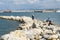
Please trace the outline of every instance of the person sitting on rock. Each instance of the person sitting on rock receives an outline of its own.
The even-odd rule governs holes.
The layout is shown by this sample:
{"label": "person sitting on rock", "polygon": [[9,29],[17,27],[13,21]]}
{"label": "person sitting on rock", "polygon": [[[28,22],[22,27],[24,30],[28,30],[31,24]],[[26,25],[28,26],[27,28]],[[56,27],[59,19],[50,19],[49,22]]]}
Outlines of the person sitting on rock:
{"label": "person sitting on rock", "polygon": [[50,19],[48,26],[53,25],[52,21]]}
{"label": "person sitting on rock", "polygon": [[47,23],[48,21],[48,26],[53,25],[52,20],[51,21],[49,17],[46,21]]}
{"label": "person sitting on rock", "polygon": [[[45,22],[48,26],[53,25],[52,20],[51,21],[49,17]],[[44,25],[45,25],[45,24],[44,23]]]}
{"label": "person sitting on rock", "polygon": [[48,22],[50,21],[50,18],[49,18],[45,21]]}

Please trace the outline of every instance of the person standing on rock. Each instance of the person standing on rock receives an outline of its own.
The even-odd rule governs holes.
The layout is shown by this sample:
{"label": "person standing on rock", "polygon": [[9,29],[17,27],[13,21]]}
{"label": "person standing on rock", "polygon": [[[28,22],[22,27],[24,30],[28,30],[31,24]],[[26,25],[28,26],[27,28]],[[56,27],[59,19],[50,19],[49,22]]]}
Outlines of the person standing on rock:
{"label": "person standing on rock", "polygon": [[32,15],[33,25],[32,23],[32,28],[36,28],[36,25],[34,21],[34,15]]}
{"label": "person standing on rock", "polygon": [[34,15],[32,15],[32,20],[34,20]]}

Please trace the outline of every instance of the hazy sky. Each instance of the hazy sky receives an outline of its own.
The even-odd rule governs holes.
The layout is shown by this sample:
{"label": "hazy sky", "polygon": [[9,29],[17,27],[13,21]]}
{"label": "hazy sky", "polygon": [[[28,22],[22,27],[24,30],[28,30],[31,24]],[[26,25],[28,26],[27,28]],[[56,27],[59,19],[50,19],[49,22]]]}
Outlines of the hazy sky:
{"label": "hazy sky", "polygon": [[0,10],[8,9],[13,10],[18,9],[16,10],[23,9],[51,9],[49,8],[53,9],[56,8],[60,8],[60,0],[0,0]]}

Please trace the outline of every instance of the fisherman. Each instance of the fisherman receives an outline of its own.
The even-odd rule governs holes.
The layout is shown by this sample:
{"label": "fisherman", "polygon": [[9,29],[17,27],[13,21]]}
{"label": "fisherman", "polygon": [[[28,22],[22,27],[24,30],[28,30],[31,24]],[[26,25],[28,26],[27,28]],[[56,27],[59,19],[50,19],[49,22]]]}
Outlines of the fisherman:
{"label": "fisherman", "polygon": [[34,15],[32,15],[32,20],[34,20]]}

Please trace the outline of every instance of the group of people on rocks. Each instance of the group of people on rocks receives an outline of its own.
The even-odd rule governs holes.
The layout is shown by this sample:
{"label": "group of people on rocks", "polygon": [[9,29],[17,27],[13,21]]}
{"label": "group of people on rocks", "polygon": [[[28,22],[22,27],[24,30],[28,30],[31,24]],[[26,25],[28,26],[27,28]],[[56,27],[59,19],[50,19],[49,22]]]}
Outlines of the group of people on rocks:
{"label": "group of people on rocks", "polygon": [[[47,26],[53,25],[52,20],[51,21],[49,17],[48,19],[46,19],[45,23],[43,25],[49,25]],[[34,15],[31,16],[33,17],[31,17],[33,21],[32,28],[36,28],[36,25],[34,21]],[[22,28],[20,26],[18,29],[22,30]],[[24,22],[24,20],[21,21]],[[46,24],[46,23],[47,23],[48,24]]]}
{"label": "group of people on rocks", "polygon": [[[49,23],[48,24],[48,26],[53,25],[52,20],[51,21],[49,17],[48,20],[47,18],[45,22]],[[32,20],[34,20],[34,15],[32,15]],[[33,22],[33,24],[34,24],[34,23]]]}

